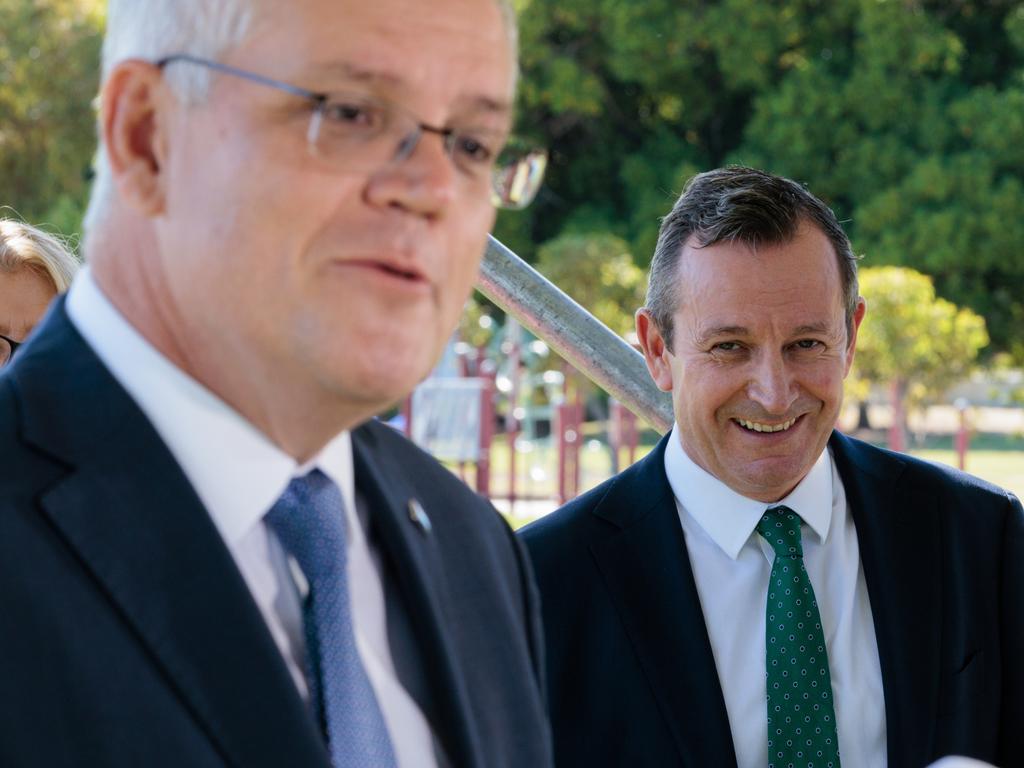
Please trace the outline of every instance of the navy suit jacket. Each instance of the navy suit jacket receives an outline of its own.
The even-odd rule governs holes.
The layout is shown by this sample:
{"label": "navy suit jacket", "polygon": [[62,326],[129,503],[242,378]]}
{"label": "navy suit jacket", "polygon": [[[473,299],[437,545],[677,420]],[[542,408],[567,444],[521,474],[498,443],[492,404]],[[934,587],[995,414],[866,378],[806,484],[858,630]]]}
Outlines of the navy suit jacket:
{"label": "navy suit jacket", "polygon": [[[919,768],[946,754],[963,754],[1007,767],[1024,765],[1024,511],[1015,496],[970,476],[876,448],[834,432],[830,443],[855,523],[874,622],[883,680],[889,767]],[[541,592],[547,649],[549,703],[557,766],[701,767],[736,765],[727,713],[675,503],[664,469],[664,439],[653,452],[628,470],[520,532],[532,559]]]}
{"label": "navy suit jacket", "polygon": [[[147,419],[87,346],[67,318],[61,300],[0,379],[0,766],[181,767],[330,766],[322,739],[228,549],[188,481]],[[372,421],[353,431],[356,486],[371,508],[371,531],[403,600],[429,689],[427,717],[454,766],[550,766],[550,738],[544,713],[542,647],[537,601],[528,564],[511,532],[492,508],[425,454],[388,427]],[[408,501],[419,499],[433,526],[427,533],[411,521]]]}

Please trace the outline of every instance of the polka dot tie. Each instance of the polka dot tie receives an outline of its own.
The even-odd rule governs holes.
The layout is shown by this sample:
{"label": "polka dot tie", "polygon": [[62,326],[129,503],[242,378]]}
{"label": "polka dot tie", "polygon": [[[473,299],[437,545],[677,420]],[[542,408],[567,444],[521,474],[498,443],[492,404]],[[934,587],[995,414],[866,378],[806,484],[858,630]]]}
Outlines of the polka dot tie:
{"label": "polka dot tie", "polygon": [[815,595],[804,565],[801,541],[801,518],[789,508],[781,506],[767,510],[757,525],[758,532],[773,548],[775,556],[770,578],[766,609],[766,668],[769,768],[839,768],[840,764],[833,698],[825,641]]}

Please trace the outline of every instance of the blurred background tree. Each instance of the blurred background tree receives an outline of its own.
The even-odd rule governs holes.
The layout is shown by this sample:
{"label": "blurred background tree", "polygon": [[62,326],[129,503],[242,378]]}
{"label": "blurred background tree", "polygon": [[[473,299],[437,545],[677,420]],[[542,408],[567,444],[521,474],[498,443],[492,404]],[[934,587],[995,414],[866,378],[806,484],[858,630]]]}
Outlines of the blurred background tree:
{"label": "blurred background tree", "polygon": [[87,198],[90,162],[96,146],[92,100],[97,91],[104,2],[97,0],[0,0],[0,205],[10,206],[17,215],[32,223],[49,225],[66,235],[77,234]]}
{"label": "blurred background tree", "polygon": [[538,249],[537,269],[610,328],[621,335],[629,333],[634,327],[634,310],[643,304],[646,277],[644,271],[637,266],[626,241],[619,237],[605,233],[592,234],[564,234],[549,241]]}
{"label": "blurred background tree", "polygon": [[731,162],[751,164],[801,180],[837,210],[866,266],[899,264],[931,275],[938,295],[985,316],[992,342],[984,354],[1009,353],[1017,364],[1024,363],[1024,216],[1024,56],[1024,3],[1013,0],[520,0],[523,74],[521,124],[545,140],[553,151],[548,181],[537,202],[527,212],[501,215],[496,234],[530,260],[542,244],[563,236],[609,233],[624,239],[641,268],[649,263],[659,223],[690,174]]}
{"label": "blurred background tree", "polygon": [[979,351],[989,343],[985,319],[969,309],[958,307],[952,303],[936,296],[933,281],[926,275],[904,267],[863,268],[860,273],[860,289],[867,302],[868,310],[858,335],[856,359],[848,391],[863,402],[866,397],[868,383],[888,385],[894,413],[905,415],[907,408],[938,400],[949,387],[967,375],[978,358]]}
{"label": "blurred background tree", "polygon": [[[617,258],[626,253],[641,271],[649,263],[659,223],[690,174],[729,162],[749,163],[802,181],[836,208],[866,266],[901,265],[931,276],[937,295],[984,316],[991,342],[982,355],[1024,365],[1024,174],[1024,0],[518,0],[521,29],[521,127],[552,148],[549,177],[536,204],[526,211],[500,214],[495,234],[532,263],[547,253],[542,266],[567,289],[600,288],[592,306],[637,300],[629,285],[600,287],[599,274],[569,263],[597,252]],[[0,201],[34,223],[48,222],[70,236],[77,232],[87,196],[87,176],[96,141],[91,103],[96,93],[104,0],[0,0]],[[616,260],[621,280],[634,279]]]}

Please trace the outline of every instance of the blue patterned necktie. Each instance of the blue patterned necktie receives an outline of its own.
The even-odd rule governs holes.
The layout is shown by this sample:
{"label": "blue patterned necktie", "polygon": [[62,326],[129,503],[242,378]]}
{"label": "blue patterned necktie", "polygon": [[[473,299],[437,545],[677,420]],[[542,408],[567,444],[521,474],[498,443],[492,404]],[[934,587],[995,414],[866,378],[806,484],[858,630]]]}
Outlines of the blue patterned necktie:
{"label": "blue patterned necktie", "polygon": [[347,573],[346,522],[343,500],[338,486],[319,470],[293,480],[265,518],[283,547],[297,562],[310,586],[309,594],[302,607],[307,647],[307,676],[314,712],[326,733],[329,751],[335,768],[391,768],[396,766],[393,748],[381,710],[356,646]]}
{"label": "blue patterned necktie", "polygon": [[769,768],[840,768],[839,750],[827,653],[820,616],[813,589],[804,565],[801,536],[801,518],[789,507],[779,506],[766,511],[757,526],[758,532],[771,546],[775,553],[766,606],[766,673]]}

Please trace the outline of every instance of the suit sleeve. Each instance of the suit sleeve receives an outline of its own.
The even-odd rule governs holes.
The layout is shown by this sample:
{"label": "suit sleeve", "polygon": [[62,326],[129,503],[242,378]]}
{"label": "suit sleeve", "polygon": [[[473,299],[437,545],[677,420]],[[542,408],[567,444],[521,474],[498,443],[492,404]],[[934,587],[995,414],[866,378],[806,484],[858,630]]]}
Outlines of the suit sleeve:
{"label": "suit sleeve", "polygon": [[1024,766],[1024,509],[1018,499],[1011,495],[1008,504],[1002,563],[1001,598],[1002,621],[1001,656],[1004,662],[1000,732],[999,766]]}

